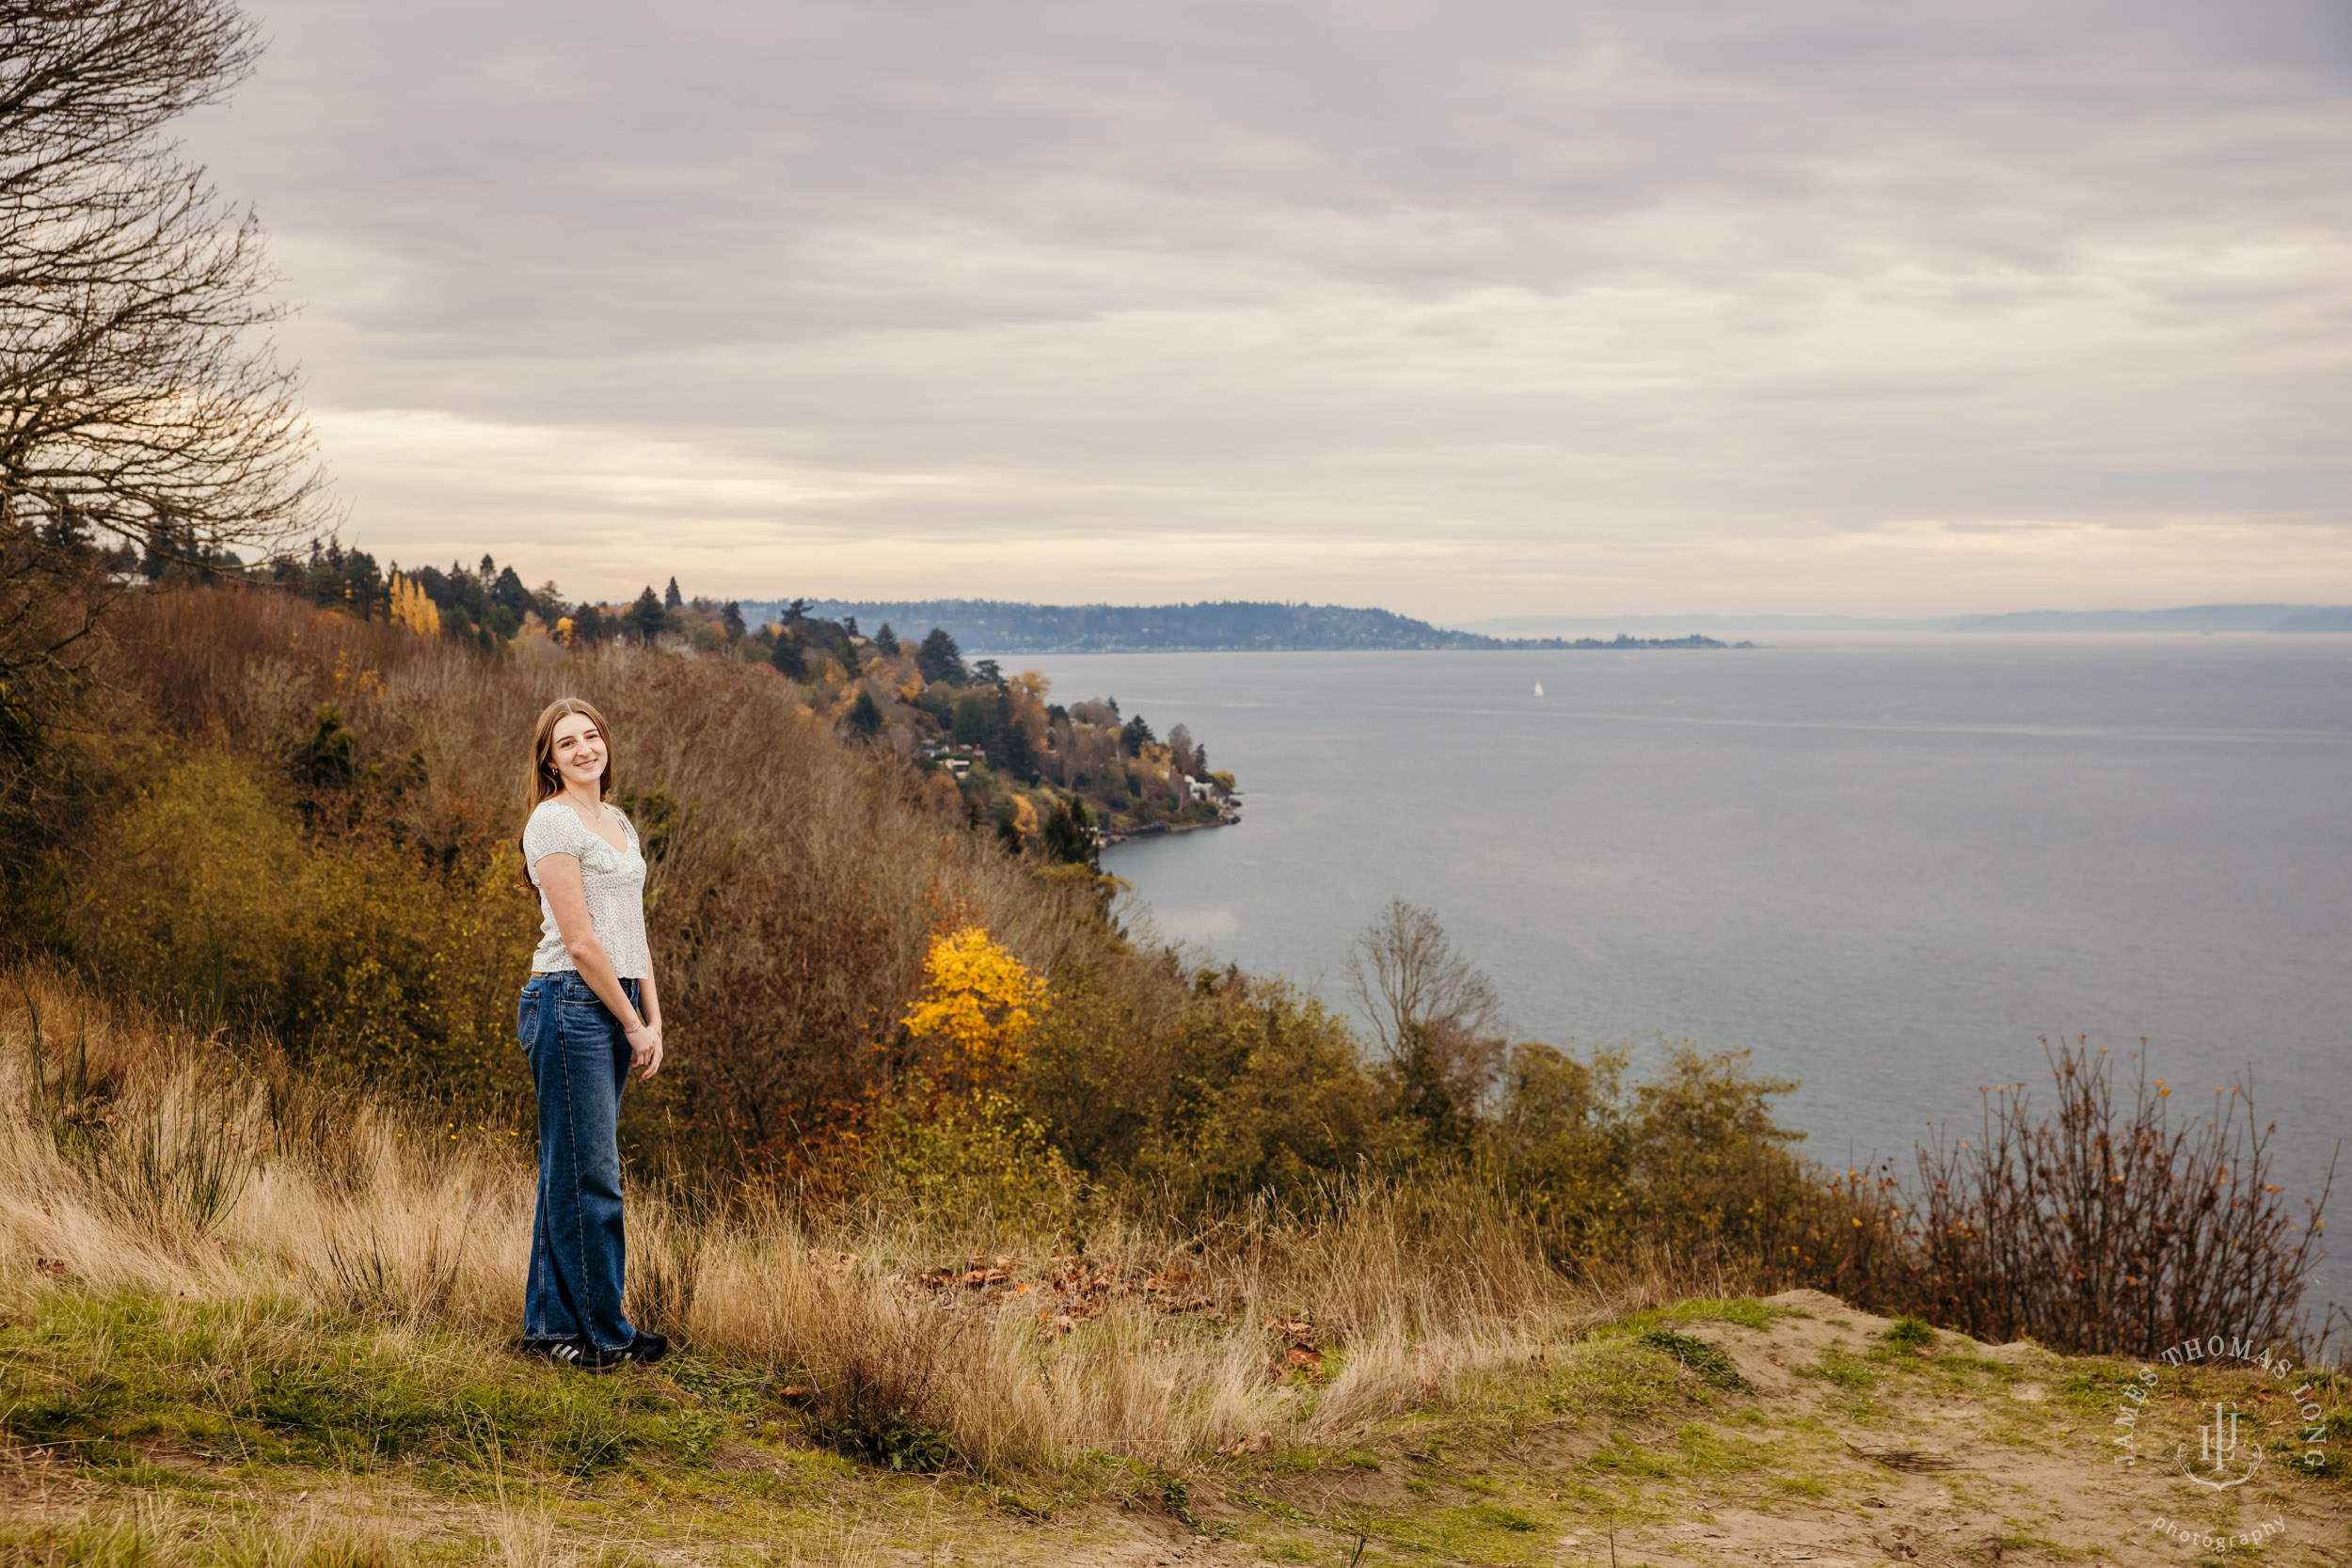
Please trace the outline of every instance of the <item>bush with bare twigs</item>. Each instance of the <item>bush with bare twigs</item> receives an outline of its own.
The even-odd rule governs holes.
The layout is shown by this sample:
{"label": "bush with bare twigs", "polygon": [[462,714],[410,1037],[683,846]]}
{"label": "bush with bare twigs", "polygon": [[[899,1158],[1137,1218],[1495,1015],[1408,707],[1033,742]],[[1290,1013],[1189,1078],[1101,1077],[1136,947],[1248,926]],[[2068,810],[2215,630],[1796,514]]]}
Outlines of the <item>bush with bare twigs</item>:
{"label": "bush with bare twigs", "polygon": [[1917,1150],[1915,1189],[1889,1180],[1885,1190],[1905,1269],[1897,1290],[1903,1303],[1929,1320],[1998,1341],[2026,1337],[2071,1351],[2147,1356],[2182,1340],[2225,1331],[2265,1344],[2309,1337],[2297,1314],[2321,1251],[2328,1186],[2306,1202],[2299,1225],[2283,1189],[2271,1180],[2273,1124],[2259,1123],[2246,1082],[2215,1091],[2210,1112],[2178,1111],[2169,1084],[2150,1078],[2141,1055],[2129,1101],[2119,1103],[2112,1054],[2077,1039],[2049,1049],[2056,1109],[2041,1116],[2024,1084],[1989,1087],[1979,1136],[1950,1143],[1943,1136]]}

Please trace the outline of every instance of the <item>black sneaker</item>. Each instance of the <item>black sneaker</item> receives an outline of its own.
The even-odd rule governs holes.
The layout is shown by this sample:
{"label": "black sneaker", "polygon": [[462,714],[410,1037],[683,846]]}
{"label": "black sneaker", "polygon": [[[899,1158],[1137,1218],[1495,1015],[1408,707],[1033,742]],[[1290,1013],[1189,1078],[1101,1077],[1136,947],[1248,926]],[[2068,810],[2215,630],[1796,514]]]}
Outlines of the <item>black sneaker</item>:
{"label": "black sneaker", "polygon": [[558,1342],[549,1353],[550,1359],[557,1364],[593,1374],[609,1373],[630,1357],[630,1347],[608,1351],[582,1338]]}
{"label": "black sneaker", "polygon": [[645,1366],[650,1366],[661,1360],[670,1351],[670,1342],[666,1336],[638,1329],[632,1343],[618,1353],[621,1356]]}
{"label": "black sneaker", "polygon": [[537,1338],[525,1336],[510,1341],[509,1348],[511,1353],[526,1357],[552,1359],[558,1350],[573,1341],[561,1338]]}

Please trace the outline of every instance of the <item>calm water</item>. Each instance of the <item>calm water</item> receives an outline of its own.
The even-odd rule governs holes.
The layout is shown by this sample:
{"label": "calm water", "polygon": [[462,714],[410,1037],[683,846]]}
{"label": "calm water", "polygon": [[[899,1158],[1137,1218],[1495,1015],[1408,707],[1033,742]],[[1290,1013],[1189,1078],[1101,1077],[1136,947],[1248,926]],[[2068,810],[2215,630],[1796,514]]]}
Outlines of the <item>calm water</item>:
{"label": "calm water", "polygon": [[[2038,1037],[2082,1034],[2124,1051],[2146,1036],[2154,1075],[2202,1093],[2249,1065],[2292,1190],[2315,1187],[2352,1113],[2352,638],[1882,639],[1713,652],[1036,656],[1062,701],[1108,694],[1162,731],[1182,720],[1245,788],[1247,819],[1235,828],[1120,846],[1105,857],[1164,934],[1252,969],[1285,973],[1338,1003],[1347,943],[1392,895],[1430,907],[1492,978],[1522,1037],[1591,1043],[1686,1037],[1705,1049],[1749,1049],[1757,1070],[1802,1081],[1785,1112],[1830,1164],[1908,1148],[1931,1119],[1974,1119],[1982,1084],[2046,1080]],[[2352,1296],[2352,1249],[2328,1269],[2328,1295]]]}

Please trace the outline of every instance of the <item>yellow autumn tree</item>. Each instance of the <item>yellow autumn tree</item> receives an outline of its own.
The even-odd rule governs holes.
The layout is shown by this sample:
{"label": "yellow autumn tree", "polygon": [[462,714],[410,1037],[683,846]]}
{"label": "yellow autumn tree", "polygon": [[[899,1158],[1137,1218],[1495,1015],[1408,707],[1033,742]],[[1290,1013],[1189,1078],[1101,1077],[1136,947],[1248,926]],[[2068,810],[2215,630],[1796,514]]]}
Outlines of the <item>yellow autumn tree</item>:
{"label": "yellow autumn tree", "polygon": [[960,1217],[1021,1218],[1046,1228],[1067,1224],[1083,1183],[1041,1126],[1005,1088],[1046,1007],[1046,985],[975,923],[932,938],[926,959],[926,990],[902,1022],[930,1053],[873,1126],[874,1176],[885,1187],[896,1187],[922,1212]]}
{"label": "yellow autumn tree", "polygon": [[1025,1043],[1046,1008],[1046,985],[975,923],[933,938],[926,960],[926,987],[921,998],[901,1021],[914,1037],[933,1043],[947,1074],[976,1087],[1006,1078],[1021,1061]]}
{"label": "yellow autumn tree", "polygon": [[438,608],[415,580],[395,571],[389,583],[389,617],[392,623],[423,637],[438,637],[442,629]]}

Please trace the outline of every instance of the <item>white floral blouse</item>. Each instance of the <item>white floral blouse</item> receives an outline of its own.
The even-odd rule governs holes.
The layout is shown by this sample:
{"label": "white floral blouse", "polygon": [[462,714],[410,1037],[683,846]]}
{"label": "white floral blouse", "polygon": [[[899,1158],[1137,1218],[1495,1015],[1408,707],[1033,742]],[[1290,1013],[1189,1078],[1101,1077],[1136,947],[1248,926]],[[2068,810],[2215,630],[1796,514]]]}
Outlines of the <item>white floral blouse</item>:
{"label": "white floral blouse", "polygon": [[[604,806],[624,827],[628,849],[618,850],[581,821],[577,812],[561,798],[551,798],[534,808],[524,832],[523,846],[531,880],[539,886],[538,863],[543,857],[562,852],[578,858],[592,927],[620,978],[650,978],[650,957],[644,917],[644,891],[647,868],[633,824],[613,805]],[[533,958],[533,972],[576,970],[563,941],[557,922],[542,887],[543,934]]]}

